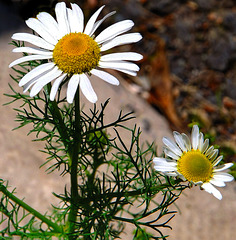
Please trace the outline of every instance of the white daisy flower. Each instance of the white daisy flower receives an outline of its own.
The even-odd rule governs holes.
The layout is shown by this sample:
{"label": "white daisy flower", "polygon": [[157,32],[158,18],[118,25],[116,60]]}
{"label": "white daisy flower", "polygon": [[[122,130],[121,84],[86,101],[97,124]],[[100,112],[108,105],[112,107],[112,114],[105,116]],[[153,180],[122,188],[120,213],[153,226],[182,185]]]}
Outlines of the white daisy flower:
{"label": "white daisy flower", "polygon": [[225,182],[229,182],[233,180],[233,176],[229,174],[222,171],[231,167],[234,163],[227,163],[221,166],[217,166],[221,160],[222,160],[223,156],[218,156],[218,149],[214,149],[214,147],[209,145],[209,139],[204,140],[203,133],[199,133],[199,129],[197,125],[194,125],[192,131],[191,138],[191,142],[187,135],[183,133],[181,134],[175,131],[173,133],[175,142],[171,140],[166,137],[163,138],[164,147],[164,151],[166,158],[155,157],[153,160],[155,169],[169,176],[181,177],[184,181],[188,181],[196,185],[200,185],[202,189],[212,194],[221,201],[222,195],[213,185],[220,187],[225,187]]}
{"label": "white daisy flower", "polygon": [[111,53],[104,55],[102,53],[112,48],[120,45],[138,42],[143,37],[138,33],[133,33],[123,34],[131,29],[134,24],[132,20],[124,20],[116,23],[108,27],[94,38],[93,34],[106,18],[114,14],[114,12],[109,13],[99,20],[97,19],[104,6],[100,7],[91,17],[84,28],[84,16],[82,11],[79,6],[75,4],[71,4],[71,8],[67,8],[64,2],[56,3],[55,10],[56,20],[49,14],[45,12],[38,13],[37,18],[30,18],[25,22],[29,27],[39,35],[24,33],[19,33],[13,34],[12,39],[27,42],[36,46],[36,48],[30,47],[20,47],[13,49],[13,52],[22,52],[30,54],[14,61],[8,66],[11,67],[24,62],[34,60],[47,60],[49,61],[38,66],[26,74],[19,83],[19,86],[23,86],[24,92],[28,91],[31,87],[30,96],[32,97],[38,94],[45,85],[53,81],[50,96],[50,100],[54,100],[59,87],[63,80],[68,79],[67,98],[68,103],[72,103],[79,84],[81,90],[87,99],[94,104],[97,100],[97,96],[93,89],[89,79],[92,74],[113,85],[119,85],[119,81],[112,75],[101,69],[108,68],[113,69],[135,76],[140,68],[135,64],[128,61],[138,61],[142,59],[142,55],[134,52]]}

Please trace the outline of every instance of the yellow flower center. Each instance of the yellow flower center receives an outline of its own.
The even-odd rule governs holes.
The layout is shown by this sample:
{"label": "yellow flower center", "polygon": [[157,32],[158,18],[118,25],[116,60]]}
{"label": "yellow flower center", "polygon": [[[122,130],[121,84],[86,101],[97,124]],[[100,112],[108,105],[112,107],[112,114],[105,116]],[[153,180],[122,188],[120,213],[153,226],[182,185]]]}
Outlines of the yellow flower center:
{"label": "yellow flower center", "polygon": [[191,181],[195,183],[200,181],[205,182],[207,182],[212,178],[213,168],[211,161],[202,153],[198,150],[194,150],[184,153],[178,161],[177,168],[180,173],[189,181]]}
{"label": "yellow flower center", "polygon": [[59,69],[66,73],[71,74],[79,74],[89,72],[98,65],[100,58],[100,49],[97,43],[89,36],[83,33],[70,33],[61,38],[56,45],[53,51],[53,58],[55,63]]}

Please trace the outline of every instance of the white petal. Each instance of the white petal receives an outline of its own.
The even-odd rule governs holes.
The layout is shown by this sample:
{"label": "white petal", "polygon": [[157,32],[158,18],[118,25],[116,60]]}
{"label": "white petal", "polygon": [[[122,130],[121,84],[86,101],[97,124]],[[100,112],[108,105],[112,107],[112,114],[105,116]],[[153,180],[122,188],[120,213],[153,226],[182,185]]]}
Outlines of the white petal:
{"label": "white petal", "polygon": [[51,57],[52,56],[42,55],[28,55],[30,56],[25,56],[18,59],[12,62],[9,66],[10,68],[18,64],[28,61],[37,60],[50,59]]}
{"label": "white petal", "polygon": [[67,10],[68,12],[68,18],[71,32],[83,32],[84,26],[84,16],[83,12],[80,7],[76,4],[71,4],[72,10],[68,8]]}
{"label": "white petal", "polygon": [[218,190],[212,186],[213,188],[212,187],[212,192],[213,196],[220,200],[222,199],[222,195],[219,190]]}
{"label": "white petal", "polygon": [[191,139],[192,141],[192,147],[194,150],[198,149],[199,139],[199,129],[197,125],[194,125],[192,129]]}
{"label": "white petal", "polygon": [[122,69],[118,69],[118,67],[116,70],[130,75],[135,77],[136,75],[137,77],[137,72],[126,70]]}
{"label": "white petal", "polygon": [[73,103],[74,97],[78,87],[80,80],[80,76],[82,75],[76,74],[74,75],[73,75],[69,81],[67,89],[67,99],[68,103]]}
{"label": "white petal", "polygon": [[167,147],[168,148],[177,155],[180,156],[182,155],[182,151],[180,149],[173,141],[166,137],[163,137],[163,142]]}
{"label": "white petal", "polygon": [[210,181],[210,183],[218,187],[223,187],[227,185],[222,181],[216,180],[215,180],[213,177]]}
{"label": "white petal", "polygon": [[130,30],[134,25],[133,21],[129,20],[124,20],[119,22],[118,22],[108,27],[99,34],[95,39],[96,42],[100,44],[104,42],[114,38],[120,34],[121,34]]}
{"label": "white petal", "polygon": [[217,199],[221,200],[222,198],[222,196],[220,192],[210,183],[204,183],[201,187],[206,191],[209,193],[214,195]]}
{"label": "white petal", "polygon": [[119,71],[132,76],[137,76],[137,72],[133,71],[127,70],[116,68],[115,70]]}
{"label": "white petal", "polygon": [[221,154],[217,159],[213,161],[212,165],[214,166],[218,165],[218,164],[223,158],[223,156]]}
{"label": "white petal", "polygon": [[154,168],[156,170],[162,172],[175,172],[176,168],[169,166],[165,166],[157,165],[159,166],[155,165]]}
{"label": "white petal", "polygon": [[49,72],[40,78],[38,80],[34,85],[31,90],[30,92],[30,96],[32,97],[38,94],[43,87],[47,84],[61,75],[62,71],[60,70],[56,67],[53,68],[55,69],[53,69]]}
{"label": "white petal", "polygon": [[234,180],[234,177],[231,175],[227,173],[223,172],[219,173],[221,172],[217,172],[213,174],[214,179],[217,180],[225,182],[229,182]]}
{"label": "white petal", "polygon": [[61,83],[65,78],[67,75],[67,73],[65,73],[63,74],[56,79],[52,86],[50,93],[50,100],[52,101],[54,100],[59,87]]}
{"label": "white petal", "polygon": [[23,87],[23,93],[27,92],[31,86],[35,84],[41,77],[47,73],[46,71],[45,73],[41,74],[41,75],[34,78],[27,82]]}
{"label": "white petal", "polygon": [[202,185],[204,183],[202,181],[198,181],[193,183],[196,185]]}
{"label": "white petal", "polygon": [[100,61],[99,63],[99,67],[104,68],[117,69],[121,69],[135,71],[139,71],[139,67],[136,64],[128,62],[122,61],[115,61],[111,62],[113,61],[106,62]]}
{"label": "white petal", "polygon": [[114,11],[112,12],[111,12],[104,16],[103,18],[96,22],[95,23],[89,35],[92,36],[93,34],[96,30],[102,23],[102,22],[106,21],[104,20],[111,16],[116,12]]}
{"label": "white petal", "polygon": [[113,85],[119,85],[119,82],[117,78],[116,78],[112,75],[106,72],[100,70],[94,69],[93,69],[89,72],[94,75]]}
{"label": "white petal", "polygon": [[86,98],[91,102],[94,103],[97,101],[97,96],[93,89],[89,79],[88,78],[85,74],[81,74],[80,79],[81,77],[80,82],[80,86],[81,90]]}
{"label": "white petal", "polygon": [[108,54],[101,56],[101,61],[118,61],[122,60],[137,61],[141,60],[144,57],[141,54],[133,52],[124,52],[120,53],[114,53]]}
{"label": "white petal", "polygon": [[220,166],[216,167],[215,166],[213,172],[217,172],[225,170],[233,166],[235,164],[231,163],[227,163]]}
{"label": "white petal", "polygon": [[55,65],[55,64],[51,62],[49,63],[42,64],[38,66],[29,72],[20,80],[19,85],[20,87],[24,85],[34,78],[41,75],[43,73],[47,72],[47,71],[52,69]]}
{"label": "white petal", "polygon": [[212,154],[214,149],[214,147],[212,146],[210,147],[209,147],[205,153],[206,156],[208,156]]}
{"label": "white petal", "polygon": [[102,10],[105,6],[104,5],[102,6],[92,15],[87,23],[85,28],[84,33],[90,36],[91,36],[91,34],[94,28],[95,21],[96,21],[98,16]]}
{"label": "white petal", "polygon": [[50,72],[51,70],[52,69],[48,70],[44,72],[43,72],[39,75],[38,75],[32,79],[30,80],[25,84],[24,83],[23,90],[24,93],[28,91],[31,86],[32,86],[40,80],[44,78],[44,76]]}
{"label": "white petal", "polygon": [[67,16],[66,4],[64,2],[60,2],[56,4],[55,9],[56,17],[58,24],[58,26],[61,36],[62,37],[69,33],[70,33],[70,32]]}
{"label": "white petal", "polygon": [[51,33],[48,32],[44,26],[38,19],[34,18],[29,18],[29,19],[25,21],[28,27],[35,31],[36,32],[45,40],[51,44],[56,45],[57,43],[57,39],[52,36]]}
{"label": "white petal", "polygon": [[214,161],[217,156],[218,156],[219,150],[218,149],[214,149],[212,153],[209,155],[209,159],[212,161]]}
{"label": "white petal", "polygon": [[171,161],[167,162],[168,161],[164,158],[154,158],[153,161],[155,165],[154,166],[154,167],[157,171],[168,172],[176,171],[177,169],[177,164],[174,162],[169,162]]}
{"label": "white petal", "polygon": [[[181,179],[181,175],[180,175],[175,172],[164,172],[164,174],[168,176],[173,177],[179,176]],[[187,180],[182,180],[185,181]]]}
{"label": "white petal", "polygon": [[182,133],[181,136],[182,134],[182,138],[188,151],[192,150],[191,149],[191,142],[189,138],[186,134]]}
{"label": "white petal", "polygon": [[206,139],[203,144],[202,149],[202,153],[203,153],[208,149],[209,145],[209,139]]}
{"label": "white petal", "polygon": [[168,148],[164,147],[164,153],[168,156],[173,159],[177,160],[181,157],[178,156]]}
{"label": "white petal", "polygon": [[74,31],[73,30],[74,25],[73,22],[73,13],[72,9],[68,8],[66,8],[67,14],[68,23],[68,27],[70,30],[68,31],[72,32],[76,32]]}
{"label": "white petal", "polygon": [[198,149],[202,152],[204,140],[204,136],[202,132],[200,132],[199,135],[199,142]]}
{"label": "white petal", "polygon": [[126,44],[134,43],[140,41],[142,38],[141,34],[137,33],[128,33],[130,34],[125,34],[117,37],[105,43],[103,43],[100,49],[101,51],[105,51],[110,49],[114,47]]}
{"label": "white petal", "polygon": [[185,141],[183,139],[182,135],[176,131],[174,131],[173,134],[176,142],[183,152],[187,151],[187,149],[185,145]]}
{"label": "white petal", "polygon": [[179,178],[183,180],[183,181],[187,181],[185,177],[181,174],[179,172]]}
{"label": "white petal", "polygon": [[16,48],[15,48],[11,51],[14,52],[21,52],[35,54],[45,55],[50,56],[52,57],[53,53],[51,51],[47,51],[42,49],[33,48],[29,47],[18,47]]}
{"label": "white petal", "polygon": [[13,33],[12,39],[22,41],[28,42],[32,44],[42,48],[45,49],[52,50],[54,49],[54,45],[51,44],[46,41],[40,37],[36,36],[32,34],[26,33],[15,33],[14,35]]}
{"label": "white petal", "polygon": [[61,37],[61,35],[59,30],[58,25],[56,21],[50,14],[45,12],[42,12],[38,14],[37,17],[41,23],[42,23],[49,33],[53,34],[54,38],[56,38],[58,41]]}
{"label": "white petal", "polygon": [[169,160],[165,159],[167,158],[158,157],[154,157],[153,160],[154,164],[164,166],[177,166],[176,162]]}

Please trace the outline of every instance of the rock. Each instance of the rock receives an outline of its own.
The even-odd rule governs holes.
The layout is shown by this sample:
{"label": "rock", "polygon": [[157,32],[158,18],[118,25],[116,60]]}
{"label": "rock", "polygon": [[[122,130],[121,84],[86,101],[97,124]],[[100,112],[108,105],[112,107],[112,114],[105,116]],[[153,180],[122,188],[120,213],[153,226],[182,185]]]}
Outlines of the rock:
{"label": "rock", "polygon": [[221,32],[217,29],[212,29],[209,35],[209,38],[210,48],[208,52],[207,63],[208,63],[210,68],[221,71],[225,71],[227,69],[229,61],[231,57],[232,49],[232,45],[230,39],[230,35],[225,32]]}
{"label": "rock", "polygon": [[215,4],[215,0],[206,0],[208,1],[204,0],[196,0],[196,2],[200,8],[205,9],[203,10],[208,10],[212,8]]}
{"label": "rock", "polygon": [[223,20],[223,26],[234,34],[236,34],[236,13],[231,12],[227,12],[224,17]]}
{"label": "rock", "polygon": [[156,14],[161,14],[159,15],[165,14],[163,15],[168,14],[174,11],[179,5],[178,1],[174,0],[161,0],[157,1],[148,1],[147,8],[152,12]]}

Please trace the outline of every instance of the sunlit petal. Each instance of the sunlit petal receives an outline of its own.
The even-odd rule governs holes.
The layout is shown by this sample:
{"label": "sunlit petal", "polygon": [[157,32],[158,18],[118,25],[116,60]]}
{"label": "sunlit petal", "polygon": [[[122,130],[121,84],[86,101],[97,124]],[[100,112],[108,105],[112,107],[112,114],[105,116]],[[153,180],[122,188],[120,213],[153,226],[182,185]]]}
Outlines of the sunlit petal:
{"label": "sunlit petal", "polygon": [[133,21],[129,20],[123,20],[108,27],[104,30],[95,38],[96,42],[98,42],[100,44],[111,39],[112,39],[117,36],[121,34],[130,30],[134,25]]}
{"label": "sunlit petal", "polygon": [[80,84],[79,82],[81,90],[86,98],[91,102],[94,103],[97,101],[97,96],[93,89],[93,88],[89,79],[85,74],[83,74],[79,77],[81,78],[80,80]]}
{"label": "sunlit petal", "polygon": [[99,70],[95,69],[93,69],[92,71],[91,69],[91,74],[92,74],[100,78],[109,83],[113,85],[119,85],[119,80],[112,75],[104,71]]}

